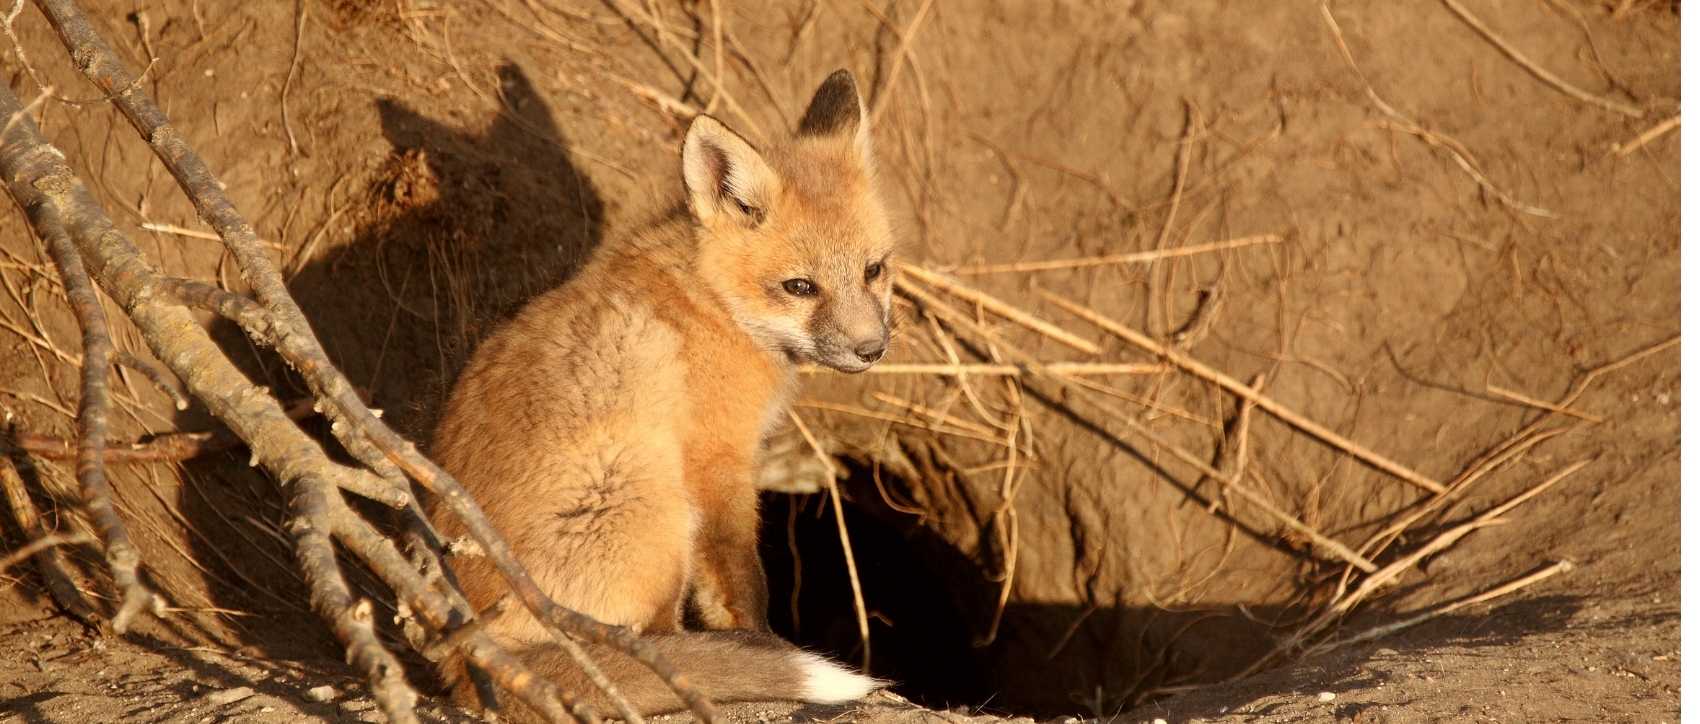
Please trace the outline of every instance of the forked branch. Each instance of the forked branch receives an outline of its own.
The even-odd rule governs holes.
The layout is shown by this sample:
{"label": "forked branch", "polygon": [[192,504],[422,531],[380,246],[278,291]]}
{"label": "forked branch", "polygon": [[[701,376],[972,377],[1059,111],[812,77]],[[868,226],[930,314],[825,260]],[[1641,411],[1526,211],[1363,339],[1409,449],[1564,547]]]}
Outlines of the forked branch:
{"label": "forked branch", "polygon": [[657,673],[700,719],[713,720],[715,710],[658,652],[628,629],[605,625],[580,613],[558,606],[542,591],[459,483],[373,414],[321,347],[252,226],[241,216],[206,163],[193,150],[71,0],[35,0],[54,27],[77,69],[113,102],[176,179],[204,221],[210,225],[232,253],[243,276],[275,326],[272,336],[276,349],[308,383],[317,397],[326,403],[324,413],[331,419],[333,433],[348,451],[394,485],[399,479],[396,469],[438,495],[463,522],[534,618],[560,636],[572,636],[625,652]]}
{"label": "forked branch", "polygon": [[[372,676],[375,692],[386,712],[401,721],[409,721],[413,693],[404,680],[394,676],[393,655],[373,649],[364,630],[371,626],[338,574],[327,567],[328,534],[348,535],[356,518],[330,485],[361,491],[388,504],[418,510],[407,489],[386,488],[387,482],[367,471],[330,462],[319,444],[298,427],[277,399],[248,381],[165,287],[169,282],[142,258],[138,249],[115,228],[57,150],[46,144],[14,95],[0,87],[0,114],[5,130],[0,136],[0,178],[37,230],[48,239],[69,239],[91,278],[109,292],[136,325],[153,352],[187,386],[188,391],[250,447],[254,461],[306,500],[296,500],[298,542],[306,548],[299,552],[318,606],[349,647],[351,660]],[[564,720],[559,706],[524,694],[539,688],[529,682],[538,678],[514,663],[503,668],[503,653],[485,638],[467,637],[463,648],[475,662],[490,662],[491,670],[507,674],[507,682],[554,721]],[[451,611],[418,575],[404,565],[373,566],[418,609]],[[444,615],[432,619],[438,636],[447,636],[471,617]],[[104,439],[104,431],[97,431],[93,439]]]}

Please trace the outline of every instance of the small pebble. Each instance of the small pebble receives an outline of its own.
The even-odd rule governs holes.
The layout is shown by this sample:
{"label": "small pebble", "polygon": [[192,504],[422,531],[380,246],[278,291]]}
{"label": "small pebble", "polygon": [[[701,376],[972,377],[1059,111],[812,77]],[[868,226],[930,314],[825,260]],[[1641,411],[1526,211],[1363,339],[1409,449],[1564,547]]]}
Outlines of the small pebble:
{"label": "small pebble", "polygon": [[335,698],[336,692],[335,687],[328,685],[323,685],[308,689],[303,694],[303,698],[309,702],[320,703],[328,702]]}
{"label": "small pebble", "polygon": [[205,701],[216,706],[223,706],[243,700],[254,695],[253,688],[243,686],[212,692],[203,697]]}
{"label": "small pebble", "polygon": [[1324,691],[1317,694],[1317,699],[1321,702],[1330,702],[1335,700],[1337,696],[1334,692]]}

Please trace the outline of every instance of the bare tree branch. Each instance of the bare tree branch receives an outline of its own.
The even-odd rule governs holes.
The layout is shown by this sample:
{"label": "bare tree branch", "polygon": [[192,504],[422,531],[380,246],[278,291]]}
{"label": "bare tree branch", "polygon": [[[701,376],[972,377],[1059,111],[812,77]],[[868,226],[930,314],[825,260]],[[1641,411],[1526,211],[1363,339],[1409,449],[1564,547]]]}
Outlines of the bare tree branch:
{"label": "bare tree branch", "polygon": [[[490,524],[454,482],[377,419],[326,358],[311,334],[278,323],[275,307],[265,307],[267,332],[276,349],[310,380],[320,380],[319,398],[336,402],[326,412],[350,450],[384,474],[333,464],[316,442],[295,425],[276,398],[248,382],[180,304],[201,298],[240,317],[260,319],[242,298],[160,275],[112,224],[58,151],[45,143],[15,97],[0,88],[0,115],[6,130],[0,137],[0,177],[34,224],[58,224],[81,253],[89,271],[135,322],[148,346],[206,407],[249,445],[254,460],[288,488],[335,485],[404,509],[420,521],[419,507],[405,487],[393,459],[408,463],[409,472],[433,482],[456,498],[456,508],[473,520],[486,551],[497,551],[525,601],[556,628],[634,655],[668,680],[705,720],[713,717],[713,709],[628,629],[607,626],[553,604],[524,572]],[[595,713],[534,673],[482,633],[456,634],[473,617],[461,598],[446,599],[447,585],[432,586],[393,545],[323,488],[296,514],[314,530],[336,535],[357,552],[439,636],[456,636],[469,660],[550,720],[567,721],[565,702],[580,719],[595,720]],[[391,715],[407,716],[406,697],[386,679],[388,666],[367,644],[356,611],[338,606],[355,605],[322,570],[318,533],[302,535],[304,567],[321,566],[310,574],[319,611],[331,621],[354,661],[372,678],[375,692],[388,697]],[[352,410],[387,446],[383,453],[337,418]],[[321,505],[329,512],[329,520],[316,518]]]}
{"label": "bare tree branch", "polygon": [[296,482],[290,505],[296,516],[287,525],[294,539],[296,557],[310,587],[312,605],[319,614],[331,622],[334,633],[347,649],[349,662],[367,675],[371,691],[390,722],[398,724],[417,723],[414,710],[417,694],[405,680],[401,664],[378,640],[372,625],[371,603],[366,600],[355,601],[337,563],[328,528],[335,525],[331,512],[331,498],[336,497],[335,488],[324,481],[309,477]]}
{"label": "bare tree branch", "polygon": [[[554,722],[569,720],[563,705],[570,707],[574,717],[587,722],[599,721],[595,714],[547,679],[533,674],[513,656],[498,646],[484,633],[472,627],[470,606],[457,594],[441,592],[417,572],[389,538],[379,534],[367,523],[348,511],[346,515],[337,515],[336,536],[345,546],[363,559],[412,611],[422,615],[429,626],[446,633],[441,641],[455,639],[470,661],[486,671],[504,688],[514,693],[534,709]],[[425,520],[416,506],[411,512],[417,520]]]}
{"label": "bare tree branch", "polygon": [[137,614],[147,611],[162,616],[164,602],[141,581],[138,574],[140,555],[113,504],[103,458],[110,401],[108,378],[113,346],[99,295],[54,206],[37,207],[35,227],[42,236],[57,268],[82,332],[81,393],[77,418],[79,442],[76,469],[83,505],[100,534],[113,580],[122,601],[111,622],[115,631],[123,634]]}
{"label": "bare tree branch", "polygon": [[182,278],[168,277],[160,280],[159,289],[182,305],[213,312],[226,319],[235,323],[257,342],[268,346],[272,345],[274,328],[269,313],[257,303],[246,297],[229,292],[206,283]]}
{"label": "bare tree branch", "polygon": [[[457,481],[381,421],[363,403],[342,373],[331,363],[250,224],[239,213],[203,160],[195,153],[71,0],[36,0],[36,4],[55,28],[78,70],[111,100],[175,177],[201,216],[219,235],[274,324],[273,339],[276,349],[328,404],[325,414],[332,419],[332,431],[350,452],[394,485],[397,469],[441,497],[461,519],[529,611],[558,636],[573,636],[622,651],[654,670],[702,721],[714,719],[714,708],[701,693],[688,686],[676,669],[629,629],[606,625],[552,602],[513,555],[510,548]],[[379,450],[393,467],[376,458]]]}
{"label": "bare tree branch", "polygon": [[[88,265],[87,272],[102,284],[136,324],[152,350],[206,407],[249,445],[255,460],[286,485],[335,484],[377,497],[398,508],[413,503],[408,490],[392,488],[369,472],[332,463],[318,444],[296,425],[276,398],[249,382],[169,293],[161,293],[162,277],[145,261],[134,245],[114,228],[86,188],[64,162],[63,155],[42,140],[35,125],[11,93],[0,88],[0,119],[5,119],[5,133],[0,135],[0,177],[37,230],[50,240],[67,239]],[[350,645],[355,662],[370,661],[372,654],[359,645]],[[344,610],[332,620],[340,632],[357,623],[344,620],[350,612]],[[83,438],[104,439],[104,430],[84,430]],[[77,252],[58,256],[76,259]]]}
{"label": "bare tree branch", "polygon": [[[187,410],[190,403],[180,384],[170,373],[153,363],[138,357],[128,351],[116,350],[113,360],[118,366],[134,370],[142,374],[161,391],[171,398],[175,408],[180,411]],[[113,459],[108,455],[107,460]]]}

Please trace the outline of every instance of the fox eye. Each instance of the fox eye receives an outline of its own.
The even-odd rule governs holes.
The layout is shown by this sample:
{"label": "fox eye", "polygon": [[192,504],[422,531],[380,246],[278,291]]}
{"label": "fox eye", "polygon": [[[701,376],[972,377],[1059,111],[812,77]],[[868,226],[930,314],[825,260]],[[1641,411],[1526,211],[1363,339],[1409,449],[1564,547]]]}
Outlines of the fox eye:
{"label": "fox eye", "polygon": [[732,195],[731,199],[739,211],[745,216],[758,224],[764,220],[765,216],[765,212],[761,207],[753,206]]}
{"label": "fox eye", "polygon": [[805,278],[793,278],[783,282],[782,286],[786,292],[794,296],[803,297],[813,297],[818,293],[818,289],[813,281]]}
{"label": "fox eye", "polygon": [[884,263],[877,261],[869,264],[865,269],[865,281],[872,282],[880,277],[884,270]]}

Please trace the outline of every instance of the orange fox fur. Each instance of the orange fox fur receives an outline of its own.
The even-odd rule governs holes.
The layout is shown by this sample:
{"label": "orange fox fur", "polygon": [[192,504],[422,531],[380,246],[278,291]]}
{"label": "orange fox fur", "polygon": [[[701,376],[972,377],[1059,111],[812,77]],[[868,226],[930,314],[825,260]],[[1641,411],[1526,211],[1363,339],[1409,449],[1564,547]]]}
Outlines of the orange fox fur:
{"label": "orange fox fur", "polygon": [[[685,201],[653,227],[599,248],[575,279],[538,297],[482,344],[457,382],[435,434],[432,453],[478,502],[543,589],[560,604],[639,632],[715,700],[789,699],[828,703],[858,699],[879,684],[768,634],[766,585],[757,551],[756,458],[764,437],[786,418],[797,362],[812,361],[848,372],[864,371],[884,354],[889,336],[892,236],[874,185],[868,134],[856,82],[841,70],[822,83],[794,135],[760,151],[710,116],[695,119],[682,146]],[[538,671],[611,713],[542,628],[521,609],[486,622],[486,630]],[[625,695],[646,715],[683,706],[652,673],[612,651],[591,652]],[[506,587],[493,567],[476,558],[455,558],[451,568],[472,605],[481,611],[501,597]],[[474,698],[463,663],[451,662],[445,672],[464,702]],[[458,536],[464,529],[440,511],[434,516],[443,533]],[[707,631],[683,630],[687,606]]]}

